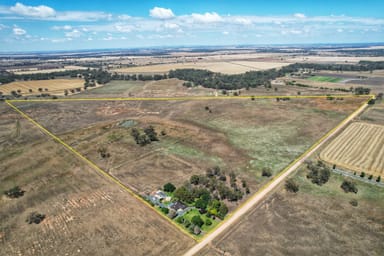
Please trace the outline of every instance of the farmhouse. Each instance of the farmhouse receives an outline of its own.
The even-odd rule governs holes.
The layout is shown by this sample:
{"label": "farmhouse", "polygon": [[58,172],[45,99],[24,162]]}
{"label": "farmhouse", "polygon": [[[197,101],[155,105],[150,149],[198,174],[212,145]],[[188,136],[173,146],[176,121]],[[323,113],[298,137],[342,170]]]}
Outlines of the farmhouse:
{"label": "farmhouse", "polygon": [[176,202],[175,202],[169,205],[169,209],[172,209],[176,211],[177,215],[180,215],[184,213],[184,212],[187,208],[187,206],[182,203],[178,201]]}

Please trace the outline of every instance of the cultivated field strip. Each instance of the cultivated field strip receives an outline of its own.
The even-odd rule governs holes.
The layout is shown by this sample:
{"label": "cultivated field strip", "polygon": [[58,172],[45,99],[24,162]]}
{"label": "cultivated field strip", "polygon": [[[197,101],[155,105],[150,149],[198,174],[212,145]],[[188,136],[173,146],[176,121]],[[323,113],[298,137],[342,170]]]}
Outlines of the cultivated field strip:
{"label": "cultivated field strip", "polygon": [[356,122],[347,127],[340,135],[321,152],[320,157],[327,162],[358,172],[365,172],[376,176],[384,174],[384,126],[365,123]]}

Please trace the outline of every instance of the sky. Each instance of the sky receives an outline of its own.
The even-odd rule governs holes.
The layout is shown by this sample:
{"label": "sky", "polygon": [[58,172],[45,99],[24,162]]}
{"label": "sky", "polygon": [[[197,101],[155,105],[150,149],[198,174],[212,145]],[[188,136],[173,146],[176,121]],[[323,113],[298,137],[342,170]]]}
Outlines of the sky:
{"label": "sky", "polygon": [[236,45],[310,44],[384,42],[384,1],[336,0],[309,1],[299,0],[254,1],[248,0],[167,0],[163,1],[129,0],[95,0],[91,1],[75,0],[16,1],[0,0],[0,52],[40,51],[94,49],[187,46]]}

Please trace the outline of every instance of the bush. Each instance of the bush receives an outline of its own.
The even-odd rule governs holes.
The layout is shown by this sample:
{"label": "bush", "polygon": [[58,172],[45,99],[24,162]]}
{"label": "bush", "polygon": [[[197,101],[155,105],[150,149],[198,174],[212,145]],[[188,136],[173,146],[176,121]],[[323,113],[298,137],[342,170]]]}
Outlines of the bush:
{"label": "bush", "polygon": [[330,169],[320,161],[318,161],[317,165],[314,165],[311,163],[308,164],[307,167],[309,169],[309,173],[307,174],[307,178],[311,180],[311,182],[320,186],[328,182],[329,179],[331,174]]}
{"label": "bush", "polygon": [[351,181],[346,180],[345,179],[341,185],[342,190],[343,189],[345,193],[351,192],[356,193],[358,192],[358,190],[355,183]]}
{"label": "bush", "polygon": [[19,186],[16,186],[10,189],[11,190],[4,191],[4,193],[7,197],[12,198],[18,198],[24,195],[25,191],[21,190]]}
{"label": "bush", "polygon": [[206,218],[205,225],[209,226],[213,224],[212,223],[211,219],[208,218],[207,220]]}
{"label": "bush", "polygon": [[358,201],[356,199],[353,199],[349,202],[352,206],[357,207],[358,205]]}
{"label": "bush", "polygon": [[204,223],[204,222],[199,215],[196,215],[192,217],[191,222],[195,225],[199,227],[201,227]]}
{"label": "bush", "polygon": [[272,176],[272,172],[271,168],[265,167],[262,169],[262,176],[267,177],[268,177]]}
{"label": "bush", "polygon": [[164,207],[162,207],[161,210],[164,214],[168,214],[169,213],[169,209]]}
{"label": "bush", "polygon": [[376,180],[376,182],[380,182],[381,180],[381,176],[378,176]]}
{"label": "bush", "polygon": [[365,176],[365,172],[362,172],[360,175],[361,178],[364,178]]}
{"label": "bush", "polygon": [[185,217],[181,216],[177,218],[176,217],[175,221],[180,224],[182,224],[184,222],[184,218]]}
{"label": "bush", "polygon": [[171,193],[177,188],[171,183],[166,183],[163,187],[164,191],[167,192],[171,192]]}
{"label": "bush", "polygon": [[299,191],[299,185],[292,179],[288,179],[285,183],[285,187],[287,191],[291,192],[296,193]]}
{"label": "bush", "polygon": [[27,217],[26,222],[29,224],[33,224],[31,223],[39,224],[43,219],[44,221],[45,216],[46,215],[42,214],[36,212],[33,212]]}

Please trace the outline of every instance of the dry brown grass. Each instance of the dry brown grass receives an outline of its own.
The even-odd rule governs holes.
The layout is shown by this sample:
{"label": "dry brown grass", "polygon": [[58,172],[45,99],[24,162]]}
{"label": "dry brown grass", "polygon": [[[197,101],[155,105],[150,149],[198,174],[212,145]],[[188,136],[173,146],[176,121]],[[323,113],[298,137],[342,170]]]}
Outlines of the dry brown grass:
{"label": "dry brown grass", "polygon": [[320,156],[323,160],[341,167],[343,167],[353,171],[359,172],[363,171],[369,174],[376,176],[383,175],[384,171],[384,126],[364,123],[353,123],[345,130],[321,152]]}
{"label": "dry brown grass", "polygon": [[[39,94],[38,88],[42,88],[42,92],[51,94],[52,95],[63,95],[65,90],[75,89],[78,88],[82,88],[84,84],[84,79],[53,79],[51,80],[47,80],[25,81],[18,81],[3,85],[0,86],[0,91],[4,94],[9,94],[13,91],[21,90],[21,94],[24,95]],[[31,88],[32,92],[29,91]]]}
{"label": "dry brown grass", "polygon": [[[0,256],[17,255],[157,255],[178,255],[193,245],[194,241],[185,235],[147,206],[122,190],[113,183],[100,176],[63,147],[49,139],[26,120],[20,120],[21,132],[20,137],[15,137],[12,132],[15,126],[15,120],[20,117],[6,105],[0,104],[1,117],[0,125],[0,193],[16,185],[26,191],[23,197],[16,199],[10,199],[0,196]],[[33,211],[37,211],[46,215],[46,219],[38,225],[25,223],[25,218]]]}

